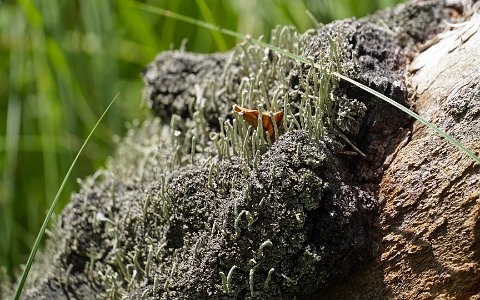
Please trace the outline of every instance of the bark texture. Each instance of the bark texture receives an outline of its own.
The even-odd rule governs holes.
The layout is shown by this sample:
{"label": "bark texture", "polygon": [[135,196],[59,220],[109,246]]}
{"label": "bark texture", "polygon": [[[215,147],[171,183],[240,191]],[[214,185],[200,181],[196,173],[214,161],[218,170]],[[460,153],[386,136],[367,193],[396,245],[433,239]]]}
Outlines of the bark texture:
{"label": "bark texture", "polygon": [[[467,156],[425,126],[415,122],[410,133],[395,151],[381,181],[380,196],[384,202],[379,224],[382,237],[379,241],[380,253],[377,259],[344,281],[333,286],[317,295],[323,299],[335,299],[339,298],[362,299],[480,299],[480,167]],[[418,113],[444,129],[478,155],[480,151],[480,51],[480,17],[474,14],[462,25],[435,37],[435,44],[422,52],[410,64],[409,72],[410,90]]]}

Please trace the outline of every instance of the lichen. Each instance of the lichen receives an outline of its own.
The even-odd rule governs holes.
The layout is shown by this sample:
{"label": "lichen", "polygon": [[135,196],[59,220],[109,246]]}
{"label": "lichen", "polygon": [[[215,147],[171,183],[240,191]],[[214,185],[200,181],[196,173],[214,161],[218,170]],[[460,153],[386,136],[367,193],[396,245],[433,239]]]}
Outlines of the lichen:
{"label": "lichen", "polygon": [[[370,259],[373,253],[371,228],[379,205],[376,195],[377,168],[387,153],[377,153],[376,138],[385,138],[406,122],[404,118],[395,116],[379,130],[376,115],[384,107],[375,103],[371,97],[339,82],[331,75],[331,71],[341,72],[392,95],[399,101],[407,100],[401,71],[403,64],[399,47],[384,28],[362,21],[339,22],[300,34],[290,27],[279,27],[272,32],[272,44],[315,61],[321,68],[310,68],[273,51],[244,42],[228,54],[207,56],[178,52],[161,53],[144,71],[146,101],[158,116],[132,126],[108,166],[82,182],[81,188],[61,215],[50,247],[55,249],[49,273],[38,276],[44,279],[28,292],[31,299],[48,292],[54,298],[61,299],[65,293],[74,298],[193,299],[273,299],[307,295],[346,275],[360,261]],[[233,104],[263,111],[285,111],[276,141],[271,141],[261,128],[253,128],[231,109]],[[359,145],[370,151],[370,161],[341,154],[373,127],[373,138]],[[373,175],[358,179],[357,159],[360,166],[371,166]]]}

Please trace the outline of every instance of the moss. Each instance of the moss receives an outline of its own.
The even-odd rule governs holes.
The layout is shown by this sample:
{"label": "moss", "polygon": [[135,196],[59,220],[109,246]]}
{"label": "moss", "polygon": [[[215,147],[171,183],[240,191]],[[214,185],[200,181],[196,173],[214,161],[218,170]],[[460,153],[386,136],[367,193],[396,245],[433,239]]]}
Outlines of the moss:
{"label": "moss", "polygon": [[[114,299],[125,297],[136,299],[268,299],[302,297],[347,275],[356,264],[373,256],[374,235],[371,231],[380,204],[376,196],[383,161],[387,153],[384,147],[399,127],[407,125],[409,120],[364,93],[339,82],[329,74],[331,70],[340,71],[401,101],[406,102],[406,90],[402,75],[404,64],[401,49],[386,29],[365,21],[348,20],[334,23],[300,35],[291,27],[277,28],[272,34],[273,44],[318,62],[323,67],[317,70],[283,57],[269,50],[243,43],[230,53],[208,56],[176,52],[162,53],[144,72],[146,101],[159,118],[148,118],[141,125],[134,123],[107,166],[82,182],[80,192],[74,196],[60,218],[49,247],[54,255],[46,273],[39,264],[34,269],[37,280],[29,292],[29,299],[48,294],[51,299],[75,298],[93,299],[99,296]],[[254,109],[286,112],[276,142],[265,139],[263,131],[253,129],[230,110],[234,103]],[[368,154],[366,158],[348,158],[341,154],[349,138]]]}
{"label": "moss", "polygon": [[366,18],[368,21],[383,27],[396,37],[399,44],[408,50],[411,50],[415,43],[424,42],[429,38],[443,30],[446,26],[441,22],[446,18],[443,11],[446,7],[446,1],[430,0],[418,2],[410,1],[404,4],[399,5],[396,7],[386,9],[371,16]]}

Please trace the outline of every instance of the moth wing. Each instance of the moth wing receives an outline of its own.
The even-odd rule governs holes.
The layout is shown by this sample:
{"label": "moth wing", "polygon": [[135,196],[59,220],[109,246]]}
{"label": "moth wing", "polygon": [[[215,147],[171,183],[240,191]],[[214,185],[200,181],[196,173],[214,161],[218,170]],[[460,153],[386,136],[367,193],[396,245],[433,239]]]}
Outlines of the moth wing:
{"label": "moth wing", "polygon": [[283,113],[281,110],[280,112],[276,112],[274,115],[274,119],[277,126],[278,127],[280,127],[282,124]]}
{"label": "moth wing", "polygon": [[273,126],[270,116],[268,113],[263,113],[262,118],[262,125],[265,130],[269,130],[267,129],[271,126]]}
{"label": "moth wing", "polygon": [[258,111],[249,110],[243,112],[243,119],[250,125],[254,128],[256,129],[258,125]]}
{"label": "moth wing", "polygon": [[241,112],[246,109],[244,108],[243,108],[235,104],[233,106],[234,111],[237,112]]}
{"label": "moth wing", "polygon": [[252,127],[256,129],[258,125],[258,111],[254,110],[247,109],[239,106],[238,105],[234,105],[233,107],[234,111],[243,113],[243,118],[247,124],[251,125]]}
{"label": "moth wing", "polygon": [[268,113],[264,113],[262,116],[262,124],[265,131],[268,131],[271,141],[274,137],[274,129],[272,121],[270,116]]}

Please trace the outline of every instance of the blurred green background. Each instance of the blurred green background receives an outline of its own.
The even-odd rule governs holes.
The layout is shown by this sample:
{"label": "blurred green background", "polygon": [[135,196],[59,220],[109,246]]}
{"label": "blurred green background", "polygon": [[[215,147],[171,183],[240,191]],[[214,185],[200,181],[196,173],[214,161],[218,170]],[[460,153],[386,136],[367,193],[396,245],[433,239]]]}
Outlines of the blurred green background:
{"label": "blurred green background", "polygon": [[[0,0],[0,235],[0,281],[2,273],[12,275],[20,270],[20,264],[24,263],[48,208],[69,166],[92,126],[116,93],[122,93],[81,157],[67,185],[56,211],[60,211],[69,199],[69,194],[78,188],[75,178],[82,178],[94,172],[114,150],[114,136],[123,136],[127,121],[144,118],[149,112],[142,106],[141,91],[143,84],[139,75],[146,64],[154,59],[155,55],[162,50],[179,48],[183,39],[187,39],[187,51],[204,52],[227,51],[236,44],[236,40],[198,27],[133,9],[131,0],[26,0],[10,1]],[[157,0],[144,2],[254,36],[267,35],[278,24],[292,24],[302,31],[314,26],[304,11],[309,10],[320,22],[326,23],[334,19],[366,15],[377,9],[394,5],[400,0],[242,0]]]}

